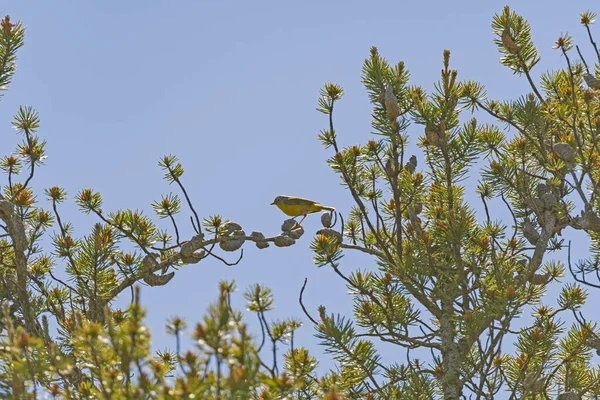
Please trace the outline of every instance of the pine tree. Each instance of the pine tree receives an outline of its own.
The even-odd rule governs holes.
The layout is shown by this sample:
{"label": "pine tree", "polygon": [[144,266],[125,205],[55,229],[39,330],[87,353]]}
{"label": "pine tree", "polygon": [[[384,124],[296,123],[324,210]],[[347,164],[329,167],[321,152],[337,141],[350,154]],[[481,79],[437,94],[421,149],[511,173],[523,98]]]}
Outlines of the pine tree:
{"label": "pine tree", "polygon": [[[0,397],[14,399],[37,398],[45,393],[57,398],[179,398],[186,397],[247,399],[261,393],[272,398],[296,388],[286,377],[293,372],[277,368],[277,344],[287,343],[300,324],[294,320],[268,322],[264,315],[272,302],[270,291],[259,286],[248,297],[251,309],[260,315],[263,334],[267,331],[275,356],[274,365],[266,364],[259,356],[260,348],[242,322],[240,313],[230,309],[229,294],[234,288],[233,283],[221,283],[219,301],[210,308],[204,321],[197,325],[194,337],[199,343],[196,350],[182,355],[166,351],[150,354],[150,335],[143,323],[144,313],[134,286],[140,282],[153,287],[167,284],[180,268],[213,257],[228,265],[235,265],[242,260],[244,243],[250,241],[262,250],[272,243],[280,247],[293,245],[303,234],[302,230],[286,231],[271,238],[257,231],[247,235],[240,225],[216,215],[201,220],[183,183],[184,168],[175,156],[164,156],[159,163],[166,181],[179,189],[183,198],[171,192],[151,204],[158,219],[167,221],[167,229],[161,229],[158,222],[138,210],[103,211],[101,194],[85,188],[75,196],[75,201],[83,213],[96,215],[98,221],[87,236],[77,237],[73,226],[61,217],[60,209],[67,199],[65,190],[54,185],[44,191],[50,210],[44,209],[31,186],[36,172],[44,164],[46,141],[39,137],[40,117],[32,107],[20,107],[12,124],[22,139],[13,153],[0,159],[0,166],[6,178],[0,197],[0,341],[4,350],[0,353]],[[0,23],[0,87],[6,90],[15,72],[17,51],[23,44],[25,30],[21,23],[13,24],[7,15]],[[184,239],[178,220],[184,206],[188,208],[194,237]],[[112,306],[114,299],[131,291],[131,305],[123,311]],[[179,350],[179,335],[185,324],[177,318],[168,325],[168,331],[176,337]],[[298,365],[301,371],[312,371],[313,360],[305,357]],[[241,255],[231,263],[218,253],[239,251]],[[43,249],[43,238],[51,238],[52,249]],[[24,181],[16,181],[24,173]]]}
{"label": "pine tree", "polygon": [[[325,147],[334,151],[328,165],[339,175],[354,204],[340,233],[327,227],[312,242],[317,266],[331,268],[346,283],[355,305],[352,319],[333,315],[320,308],[318,319],[312,318],[318,336],[339,365],[339,371],[331,371],[329,379],[350,398],[458,399],[462,396],[488,400],[509,391],[511,399],[566,398],[595,398],[600,395],[600,370],[594,367],[592,350],[600,349],[596,325],[586,321],[580,311],[588,294],[577,284],[565,284],[555,307],[542,303],[547,287],[565,275],[565,265],[549,254],[564,248],[561,236],[564,228],[586,229],[594,243],[594,255],[598,241],[596,182],[600,177],[595,161],[600,111],[595,76],[570,61],[571,39],[564,36],[556,42],[568,65],[567,70],[544,75],[540,91],[532,80],[531,69],[540,61],[527,21],[507,7],[492,20],[503,64],[529,80],[533,93],[511,102],[488,101],[482,84],[458,81],[458,72],[450,68],[450,51],[444,51],[441,77],[432,94],[409,84],[409,74],[403,62],[391,66],[374,47],[363,67],[363,82],[373,105],[372,122],[374,137],[364,146],[341,147],[334,123],[334,110],[344,93],[336,84],[326,84],[320,95],[318,110],[328,116],[328,127],[318,136]],[[372,257],[374,266],[348,273],[340,267],[345,252],[364,252]],[[394,344],[407,359],[385,366],[375,343]],[[466,199],[465,180],[481,175],[474,195],[481,199],[481,214]],[[484,110],[512,129],[480,123],[467,111]],[[577,193],[586,208],[580,217],[573,217],[572,193]],[[422,148],[422,169],[417,167],[418,158],[406,149],[410,140]],[[516,323],[519,316],[532,309],[533,322],[523,327]],[[424,360],[412,357],[410,349],[428,350],[431,356]],[[506,222],[498,218],[498,207],[505,206],[513,219]],[[584,13],[581,19],[587,30],[595,15]],[[562,320],[572,313],[577,319],[569,326]],[[490,163],[480,171],[477,164],[486,160]],[[593,268],[598,271],[595,255]]]}

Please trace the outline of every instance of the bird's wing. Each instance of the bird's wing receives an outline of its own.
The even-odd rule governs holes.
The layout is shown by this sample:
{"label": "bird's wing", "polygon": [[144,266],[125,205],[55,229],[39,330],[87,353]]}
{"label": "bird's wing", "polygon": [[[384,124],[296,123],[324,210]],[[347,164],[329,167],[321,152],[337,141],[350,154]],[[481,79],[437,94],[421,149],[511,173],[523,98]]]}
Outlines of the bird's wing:
{"label": "bird's wing", "polygon": [[297,197],[288,197],[285,202],[287,205],[302,206],[311,206],[317,204],[317,203],[311,200]]}

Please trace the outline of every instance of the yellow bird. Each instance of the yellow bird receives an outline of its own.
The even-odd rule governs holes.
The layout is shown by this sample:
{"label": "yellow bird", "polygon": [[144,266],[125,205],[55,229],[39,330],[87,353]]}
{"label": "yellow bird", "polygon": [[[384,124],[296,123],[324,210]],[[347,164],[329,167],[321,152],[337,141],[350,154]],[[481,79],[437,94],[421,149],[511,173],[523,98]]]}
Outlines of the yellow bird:
{"label": "yellow bird", "polygon": [[319,212],[324,210],[335,211],[335,208],[319,204],[314,201],[302,198],[291,196],[284,196],[282,195],[275,198],[271,205],[275,205],[283,212],[287,215],[293,217],[303,216],[302,220],[298,223],[301,224],[307,214]]}

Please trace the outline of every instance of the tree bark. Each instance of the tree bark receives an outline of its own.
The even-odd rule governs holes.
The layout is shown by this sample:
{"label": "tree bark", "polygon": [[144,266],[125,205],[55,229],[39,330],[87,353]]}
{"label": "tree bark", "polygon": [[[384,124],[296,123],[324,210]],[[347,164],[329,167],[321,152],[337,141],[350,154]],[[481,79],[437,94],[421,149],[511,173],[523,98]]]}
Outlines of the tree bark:
{"label": "tree bark", "polygon": [[8,233],[11,238],[15,255],[16,288],[15,289],[17,296],[18,304],[22,311],[26,329],[31,334],[39,334],[35,318],[32,312],[27,290],[29,278],[28,274],[27,259],[25,255],[28,245],[27,238],[23,224],[17,215],[15,215],[13,206],[9,201],[2,199],[0,202],[0,218],[5,222]]}
{"label": "tree bark", "polygon": [[462,392],[462,387],[460,379],[460,368],[461,364],[459,347],[455,340],[455,329],[453,320],[453,315],[454,311],[452,303],[452,298],[446,298],[442,299],[442,312],[440,320],[440,329],[442,361],[443,372],[442,379],[442,385],[444,400],[458,400]]}

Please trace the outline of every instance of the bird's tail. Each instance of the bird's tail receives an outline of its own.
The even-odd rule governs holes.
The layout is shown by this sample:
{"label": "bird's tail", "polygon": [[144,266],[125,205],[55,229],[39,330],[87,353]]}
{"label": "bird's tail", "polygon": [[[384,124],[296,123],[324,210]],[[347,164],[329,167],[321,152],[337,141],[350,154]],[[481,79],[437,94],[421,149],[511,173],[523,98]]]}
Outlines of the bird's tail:
{"label": "bird's tail", "polygon": [[320,206],[322,210],[328,210],[333,212],[334,210],[335,212],[335,208],[334,207],[324,206],[322,205]]}

